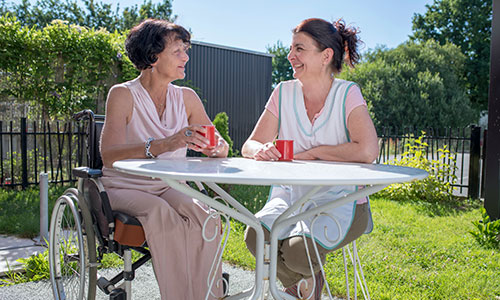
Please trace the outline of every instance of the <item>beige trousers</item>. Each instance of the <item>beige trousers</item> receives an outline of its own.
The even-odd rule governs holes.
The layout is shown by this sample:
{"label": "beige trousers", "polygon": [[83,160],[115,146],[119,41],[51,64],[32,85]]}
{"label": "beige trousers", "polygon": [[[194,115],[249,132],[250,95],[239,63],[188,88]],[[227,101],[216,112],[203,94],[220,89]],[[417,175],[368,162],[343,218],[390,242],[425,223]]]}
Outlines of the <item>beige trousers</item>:
{"label": "beige trousers", "polygon": [[[210,218],[205,234],[208,238],[213,237],[215,233],[217,237],[213,242],[206,242],[202,237],[202,231],[203,225],[210,212],[207,206],[198,200],[189,197],[171,188],[162,193],[157,195],[134,189],[128,189],[106,188],[113,209],[135,216],[142,223],[145,233],[147,242],[152,255],[152,261],[162,300],[183,300],[204,299],[207,291],[207,278],[209,274],[211,265],[221,239],[219,230],[216,234],[216,227],[219,223],[219,218]],[[214,295],[219,298],[222,294],[222,287],[212,289]],[[216,281],[221,278],[221,266],[217,267]],[[217,299],[213,296],[208,299]]]}
{"label": "beige trousers", "polygon": [[[291,287],[298,283],[301,279],[306,279],[312,277],[303,236],[294,236],[280,241],[278,241],[278,251],[277,276],[285,288]],[[324,248],[316,243],[322,264],[325,260],[326,254],[341,248],[353,241],[363,234],[368,224],[369,218],[368,203],[356,205],[356,209],[353,222],[343,241],[335,248],[330,250]],[[247,227],[245,234],[245,241],[250,252],[255,256],[256,240],[256,233],[253,228]],[[313,241],[306,237],[307,246],[311,255],[311,260],[314,273],[317,273],[320,269],[316,255],[314,255]],[[270,232],[263,226],[265,240],[269,242],[270,236]]]}

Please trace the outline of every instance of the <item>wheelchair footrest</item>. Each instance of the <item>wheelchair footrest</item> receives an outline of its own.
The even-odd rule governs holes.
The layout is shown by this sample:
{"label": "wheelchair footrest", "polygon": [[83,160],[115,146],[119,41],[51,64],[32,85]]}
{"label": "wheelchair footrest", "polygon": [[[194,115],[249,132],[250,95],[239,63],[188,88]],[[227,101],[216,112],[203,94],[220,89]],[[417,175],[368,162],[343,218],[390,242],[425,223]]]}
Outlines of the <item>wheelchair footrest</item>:
{"label": "wheelchair footrest", "polygon": [[104,293],[109,294],[110,294],[111,291],[109,289],[110,286],[112,286],[112,283],[105,278],[103,277],[99,277],[97,281],[97,285],[101,291],[102,290]]}
{"label": "wheelchair footrest", "polygon": [[126,293],[123,289],[119,288],[115,288],[110,294],[110,300],[126,300]]}
{"label": "wheelchair footrest", "polygon": [[230,274],[225,272],[222,273],[223,280],[224,278],[223,283],[223,292],[225,296],[228,292],[229,284],[229,278]]}

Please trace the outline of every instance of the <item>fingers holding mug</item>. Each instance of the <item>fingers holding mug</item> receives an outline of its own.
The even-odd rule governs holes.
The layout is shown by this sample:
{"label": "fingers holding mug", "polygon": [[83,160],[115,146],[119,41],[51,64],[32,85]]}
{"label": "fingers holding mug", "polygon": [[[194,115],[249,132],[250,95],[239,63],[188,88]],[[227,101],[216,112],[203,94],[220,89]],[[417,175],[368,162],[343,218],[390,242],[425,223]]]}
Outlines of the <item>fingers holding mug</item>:
{"label": "fingers holding mug", "polygon": [[209,147],[211,141],[205,137],[207,130],[203,126],[199,125],[191,125],[181,130],[183,137],[183,141],[187,148],[200,152],[202,148],[203,149]]}

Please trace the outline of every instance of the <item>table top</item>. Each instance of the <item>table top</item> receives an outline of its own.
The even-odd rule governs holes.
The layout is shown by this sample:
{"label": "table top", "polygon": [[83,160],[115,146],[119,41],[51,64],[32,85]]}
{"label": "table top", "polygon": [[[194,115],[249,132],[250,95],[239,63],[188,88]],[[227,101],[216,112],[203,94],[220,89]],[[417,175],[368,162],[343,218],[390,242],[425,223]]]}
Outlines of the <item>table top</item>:
{"label": "table top", "polygon": [[310,185],[357,185],[388,184],[423,179],[429,174],[425,171],[420,169],[406,167],[376,164],[345,163],[313,160],[296,160],[287,162],[281,161],[256,161],[252,159],[240,158],[207,158],[192,157],[176,159],[132,159],[113,162],[114,169],[125,173],[156,178],[234,184],[260,185],[283,184]]}

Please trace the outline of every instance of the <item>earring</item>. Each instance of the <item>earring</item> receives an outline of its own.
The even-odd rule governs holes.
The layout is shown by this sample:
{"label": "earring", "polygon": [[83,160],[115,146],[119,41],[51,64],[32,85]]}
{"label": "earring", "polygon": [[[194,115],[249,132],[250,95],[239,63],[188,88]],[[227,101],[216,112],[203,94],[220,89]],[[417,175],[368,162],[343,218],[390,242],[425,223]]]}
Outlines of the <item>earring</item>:
{"label": "earring", "polygon": [[151,73],[155,72],[154,71],[154,66],[152,66],[151,69]]}

